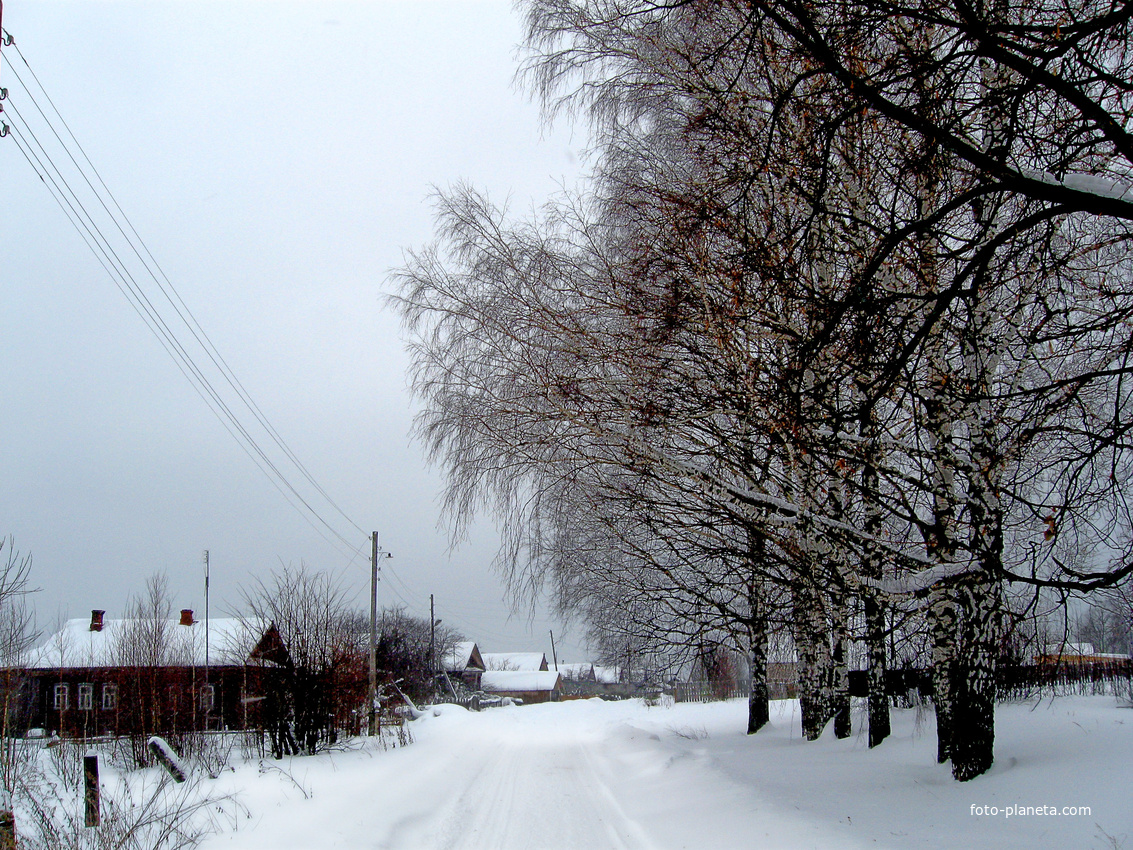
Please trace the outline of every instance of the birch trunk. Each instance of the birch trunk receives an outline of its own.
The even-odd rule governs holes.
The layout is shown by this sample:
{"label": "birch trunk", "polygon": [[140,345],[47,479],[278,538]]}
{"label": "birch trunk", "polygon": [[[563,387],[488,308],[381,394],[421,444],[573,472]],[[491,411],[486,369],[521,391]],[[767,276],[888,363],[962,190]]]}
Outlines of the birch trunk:
{"label": "birch trunk", "polygon": [[765,544],[762,536],[749,532],[749,556],[751,560],[751,577],[748,587],[749,613],[749,653],[750,683],[747,734],[754,734],[769,722],[769,690],[767,681],[768,639],[767,605],[758,573],[765,561]]}
{"label": "birch trunk", "polygon": [[968,506],[971,523],[969,544],[978,569],[960,579],[957,595],[961,618],[961,666],[954,698],[952,758],[953,777],[960,781],[967,781],[989,770],[994,758],[995,679],[1000,627],[1003,538],[1003,510],[999,495],[1003,461],[997,445],[995,414],[990,399],[992,380],[1000,361],[999,343],[995,339],[994,313],[985,299],[973,307],[966,356],[971,384],[978,402],[971,429],[971,452],[968,491]]}
{"label": "birch trunk", "polygon": [[953,673],[956,662],[956,648],[958,632],[956,601],[951,587],[941,585],[934,589],[929,610],[933,692],[937,731],[937,762],[942,763],[948,761],[951,755],[953,728]]}
{"label": "birch trunk", "polygon": [[850,640],[847,605],[844,591],[837,589],[832,592],[832,622],[831,626],[833,699],[832,704],[835,736],[840,739],[850,737],[852,730],[851,703],[848,669]]}
{"label": "birch trunk", "polygon": [[[886,643],[885,610],[877,592],[865,585],[863,601],[867,652],[868,746],[872,748],[880,744],[891,732],[889,701],[886,689],[887,660]],[[860,568],[863,578],[878,580],[882,577],[882,559],[874,540],[882,528],[882,518],[875,494],[878,488],[876,424],[872,408],[867,407],[860,416],[860,430],[866,446],[862,471],[862,489],[864,496],[864,530],[866,534],[863,559]]]}
{"label": "birch trunk", "polygon": [[759,613],[753,612],[749,633],[750,689],[748,704],[748,717],[747,734],[755,734],[769,722],[769,690],[767,681],[768,639],[766,622],[761,602],[756,601],[760,606]]}
{"label": "birch trunk", "polygon": [[818,739],[832,714],[831,686],[832,660],[824,613],[812,576],[799,577],[793,592],[793,629],[798,658],[798,688],[803,736],[810,741]]}
{"label": "birch trunk", "polygon": [[963,615],[961,665],[954,689],[953,734],[951,753],[953,778],[966,782],[985,772],[991,767],[994,757],[994,733],[999,607],[999,583],[986,568],[970,576],[966,576],[959,589],[958,594]]}

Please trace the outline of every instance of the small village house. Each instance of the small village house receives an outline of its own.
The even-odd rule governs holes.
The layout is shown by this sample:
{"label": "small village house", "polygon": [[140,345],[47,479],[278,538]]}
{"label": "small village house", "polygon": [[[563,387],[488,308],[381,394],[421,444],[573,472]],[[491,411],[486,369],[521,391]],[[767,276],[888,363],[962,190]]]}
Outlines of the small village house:
{"label": "small village house", "polygon": [[481,678],[486,669],[485,662],[475,642],[471,641],[461,641],[454,644],[444,655],[444,670],[452,680],[459,680],[468,688],[474,691],[481,689]]}
{"label": "small village house", "polygon": [[561,701],[563,694],[563,682],[561,674],[554,671],[539,671],[489,670],[484,673],[482,679],[482,690],[495,695],[521,700],[525,704],[530,704]]}
{"label": "small village house", "polygon": [[278,664],[287,654],[274,624],[230,618],[196,619],[189,608],[173,619],[106,619],[104,610],[93,610],[90,620],[74,618],[25,656],[15,720],[24,730],[37,728],[66,737],[83,737],[253,728],[258,725],[264,667]]}
{"label": "small village house", "polygon": [[483,653],[482,658],[487,671],[505,671],[524,672],[549,671],[549,666],[545,654],[541,652],[507,652],[503,653]]}

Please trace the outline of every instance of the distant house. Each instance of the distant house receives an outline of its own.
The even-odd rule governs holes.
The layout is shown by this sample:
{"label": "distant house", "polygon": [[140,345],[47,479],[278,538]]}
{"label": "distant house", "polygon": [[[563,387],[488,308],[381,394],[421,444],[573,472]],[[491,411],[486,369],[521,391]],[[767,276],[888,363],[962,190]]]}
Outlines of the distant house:
{"label": "distant house", "polygon": [[284,663],[288,654],[274,624],[230,618],[196,620],[191,609],[185,609],[178,620],[105,619],[104,611],[94,609],[90,620],[74,619],[25,656],[16,718],[24,728],[40,728],[65,737],[251,728],[257,725],[263,668]]}
{"label": "distant house", "polygon": [[485,662],[475,642],[471,641],[462,641],[455,644],[444,656],[444,669],[451,679],[460,679],[471,690],[481,690],[481,677],[486,669]]}
{"label": "distant house", "polygon": [[483,653],[482,657],[487,671],[502,671],[525,672],[548,671],[549,667],[545,654],[540,652],[511,652],[507,653]]}
{"label": "distant house", "polygon": [[572,699],[598,697],[613,698],[627,698],[641,695],[642,685],[622,681],[622,668],[614,666],[609,667],[596,665],[591,662],[571,663],[558,663],[558,672],[562,673],[564,688],[564,698]]}
{"label": "distant house", "polygon": [[511,670],[497,671],[489,670],[482,675],[482,690],[503,697],[509,697],[522,700],[526,704],[541,703],[561,700],[563,693],[563,682],[561,674],[553,671],[515,671]]}
{"label": "distant house", "polygon": [[565,682],[595,682],[595,667],[591,662],[573,663],[561,662],[556,665],[555,670],[561,674]]}
{"label": "distant house", "polygon": [[1086,642],[1071,643],[1071,642],[1048,646],[1043,653],[1036,656],[1034,660],[1036,665],[1054,665],[1066,667],[1103,665],[1118,664],[1130,661],[1130,656],[1125,654],[1107,653],[1096,652],[1093,644]]}

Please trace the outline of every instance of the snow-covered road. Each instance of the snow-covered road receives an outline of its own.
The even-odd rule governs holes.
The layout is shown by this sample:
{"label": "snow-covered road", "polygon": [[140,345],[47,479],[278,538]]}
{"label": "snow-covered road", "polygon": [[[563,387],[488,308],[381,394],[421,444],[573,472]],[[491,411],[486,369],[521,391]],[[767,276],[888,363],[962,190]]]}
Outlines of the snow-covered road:
{"label": "snow-covered road", "polygon": [[[797,817],[784,817],[759,804],[748,789],[727,779],[695,745],[704,729],[668,728],[664,711],[656,712],[657,723],[642,723],[640,707],[593,704],[531,706],[471,714],[449,705],[413,724],[414,743],[407,748],[378,753],[343,753],[334,758],[334,771],[321,769],[313,776],[303,759],[295,759],[268,792],[260,781],[241,795],[252,816],[238,823],[235,831],[209,839],[206,848],[383,848],[387,850],[481,850],[584,848],[588,850],[658,850],[736,846],[737,836],[751,836],[750,847],[848,847],[845,839],[826,841],[822,829]],[[249,798],[249,794],[274,794],[272,800]],[[239,785],[239,772],[230,781]]]}
{"label": "snow-covered road", "polygon": [[[307,758],[244,763],[204,786],[209,793],[238,795],[240,815],[218,821],[220,832],[206,840],[201,850],[377,850],[621,850],[782,850],[884,848],[891,850],[1014,850],[1133,847],[1133,816],[1127,802],[1128,765],[1133,762],[1133,714],[1110,697],[1076,697],[1001,705],[997,711],[997,760],[990,773],[969,783],[954,783],[948,765],[936,764],[931,711],[895,710],[893,737],[870,751],[859,716],[853,737],[837,741],[829,731],[817,743],[800,740],[796,702],[773,703],[772,724],[755,736],[744,735],[745,702],[648,707],[639,700],[616,703],[590,701],[495,709],[475,714],[444,705],[411,724],[413,744],[383,751],[370,742],[361,748]],[[1006,817],[1004,806],[1085,807],[1075,814]],[[997,806],[1000,816],[977,813]]]}
{"label": "snow-covered road", "polygon": [[377,841],[375,846],[408,850],[427,847],[448,850],[479,850],[486,847],[577,847],[643,850],[657,846],[638,822],[626,812],[620,801],[610,759],[592,743],[564,735],[560,740],[519,745],[504,740],[469,742],[454,753],[453,760],[440,774],[414,777],[418,787],[413,795],[427,804],[395,819],[386,835]]}

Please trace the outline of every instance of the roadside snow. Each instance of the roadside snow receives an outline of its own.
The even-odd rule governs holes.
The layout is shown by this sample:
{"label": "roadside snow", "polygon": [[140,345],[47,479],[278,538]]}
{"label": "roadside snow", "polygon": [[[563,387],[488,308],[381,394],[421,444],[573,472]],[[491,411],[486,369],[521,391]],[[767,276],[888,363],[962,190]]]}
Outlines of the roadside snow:
{"label": "roadside snow", "polygon": [[[743,734],[746,706],[743,701],[648,708],[641,701],[609,702],[594,700],[469,712],[454,706],[437,707],[410,724],[415,744],[391,751],[369,749],[241,766],[216,780],[216,793],[237,792],[245,813],[230,831],[207,839],[203,850],[278,850],[282,848],[587,848],[822,848],[826,850],[857,848],[1133,848],[1133,816],[1127,803],[1128,767],[1133,761],[1133,711],[1117,707],[1113,697],[1078,697],[999,706],[995,766],[989,774],[963,785],[952,781],[948,766],[936,765],[932,714],[913,710],[894,713],[895,736],[871,752],[860,735],[838,742],[828,734],[813,744],[799,739],[796,702],[774,702],[772,726],[751,737]],[[1089,815],[1006,815],[1006,806],[1090,807]],[[972,814],[972,806],[996,807],[1000,814]]]}

